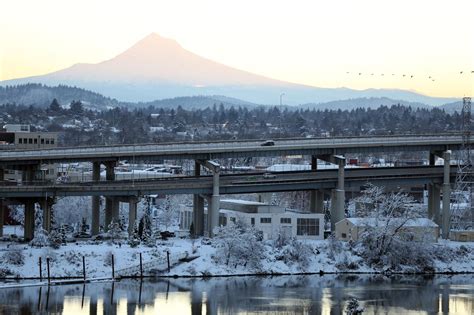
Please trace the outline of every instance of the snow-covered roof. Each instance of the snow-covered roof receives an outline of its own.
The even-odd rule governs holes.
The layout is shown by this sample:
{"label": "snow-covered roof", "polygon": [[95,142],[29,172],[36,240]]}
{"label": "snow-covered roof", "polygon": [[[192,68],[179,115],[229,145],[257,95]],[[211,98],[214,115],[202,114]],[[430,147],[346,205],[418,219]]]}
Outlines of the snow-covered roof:
{"label": "snow-covered roof", "polygon": [[248,205],[253,205],[260,206],[269,205],[266,203],[259,202],[253,201],[243,200],[235,199],[222,199],[219,201],[224,202],[237,204]]}
{"label": "snow-covered roof", "polygon": [[[429,219],[425,218],[415,218],[413,219],[409,219],[404,225],[404,226],[413,227],[439,227],[436,223]],[[346,218],[347,220],[356,226],[377,226],[377,220],[374,218]],[[400,221],[405,219],[393,219],[392,221],[394,225],[402,222]],[[379,225],[383,225],[386,221],[381,219],[379,220],[378,221]]]}

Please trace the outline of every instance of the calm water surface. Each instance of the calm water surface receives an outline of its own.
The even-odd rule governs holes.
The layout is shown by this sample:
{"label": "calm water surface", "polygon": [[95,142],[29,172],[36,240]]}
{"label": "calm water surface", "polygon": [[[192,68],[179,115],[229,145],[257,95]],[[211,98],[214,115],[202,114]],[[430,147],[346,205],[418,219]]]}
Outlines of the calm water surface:
{"label": "calm water surface", "polygon": [[431,277],[415,276],[393,277],[389,278],[381,276],[340,276],[327,275],[321,276],[237,277],[232,278],[151,280],[125,280],[114,282],[58,286],[0,289],[0,314],[202,314],[344,314],[345,307],[350,298],[357,298],[365,308],[365,314],[474,314],[474,275],[439,276]]}

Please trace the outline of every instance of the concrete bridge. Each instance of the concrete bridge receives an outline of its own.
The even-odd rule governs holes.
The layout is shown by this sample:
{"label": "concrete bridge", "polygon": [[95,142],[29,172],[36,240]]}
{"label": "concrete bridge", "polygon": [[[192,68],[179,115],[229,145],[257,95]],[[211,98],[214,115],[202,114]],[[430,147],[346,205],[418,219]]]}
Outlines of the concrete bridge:
{"label": "concrete bridge", "polygon": [[[430,217],[442,225],[443,237],[447,237],[449,232],[449,198],[444,198],[442,215],[439,210],[441,186],[444,196],[450,196],[450,184],[454,174],[450,167],[451,150],[458,150],[462,144],[462,135],[413,135],[405,136],[336,138],[263,140],[177,143],[71,148],[60,148],[37,150],[22,150],[0,151],[0,183],[5,169],[20,169],[23,174],[22,186],[1,185],[0,197],[21,200],[25,205],[25,239],[32,239],[34,231],[34,202],[41,202],[44,213],[44,228],[48,231],[52,196],[79,195],[92,195],[92,234],[99,233],[99,195],[106,196],[105,215],[106,223],[118,217],[119,202],[125,201],[130,203],[129,223],[132,228],[136,218],[136,204],[140,196],[153,193],[183,193],[194,194],[194,230],[199,235],[204,235],[204,199],[208,204],[208,234],[212,237],[212,231],[218,224],[220,194],[301,190],[311,190],[311,212],[321,212],[325,191],[330,190],[331,201],[331,225],[344,218],[345,190],[354,187],[359,187],[365,183],[404,185],[428,184]],[[292,172],[278,173],[275,178],[265,178],[262,174],[220,175],[220,165],[214,160],[239,157],[281,156],[285,155],[305,155],[311,157],[311,172]],[[194,176],[148,181],[115,181],[115,166],[119,160],[140,160],[186,159],[195,161]],[[429,166],[413,168],[392,168],[346,169],[345,153],[398,152],[403,151],[429,151]],[[92,162],[92,182],[70,185],[53,185],[46,183],[35,183],[35,173],[40,165],[60,162]],[[337,170],[317,170],[317,158],[337,165]],[[101,164],[106,167],[106,182],[99,181]],[[444,167],[434,167],[435,156],[445,159]],[[201,176],[201,168],[206,168],[213,176]]]}

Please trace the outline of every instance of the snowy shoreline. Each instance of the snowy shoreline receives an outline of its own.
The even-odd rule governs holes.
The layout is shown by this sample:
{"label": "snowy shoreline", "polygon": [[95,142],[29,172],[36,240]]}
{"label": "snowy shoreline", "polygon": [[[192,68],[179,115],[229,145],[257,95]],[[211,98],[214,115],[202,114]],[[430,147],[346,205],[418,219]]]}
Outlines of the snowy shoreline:
{"label": "snowy shoreline", "polygon": [[[41,256],[43,281],[47,279],[47,270],[46,261],[49,257],[51,279],[57,280],[72,279],[79,281],[84,278],[82,260],[84,258],[87,282],[94,279],[112,279],[111,255],[114,255],[114,275],[115,279],[140,278],[140,253],[142,257],[143,277],[176,278],[194,278],[256,276],[308,275],[317,274],[383,274],[387,275],[406,274],[430,275],[441,274],[449,275],[474,273],[474,243],[443,241],[435,245],[449,249],[454,253],[463,253],[444,260],[435,260],[432,271],[424,272],[405,265],[399,270],[378,269],[368,265],[362,258],[351,253],[347,243],[341,243],[336,253],[328,240],[320,241],[304,241],[306,245],[314,250],[303,264],[301,261],[285,261],[280,252],[269,244],[265,245],[263,256],[259,262],[258,267],[234,263],[226,265],[216,259],[218,249],[211,244],[207,244],[200,239],[196,240],[184,239],[172,239],[158,242],[157,247],[138,246],[133,248],[126,244],[93,244],[87,241],[67,244],[55,250],[49,247],[33,248],[25,244],[0,244],[0,281],[39,280],[39,261]],[[168,273],[167,252],[170,253],[170,270]]]}

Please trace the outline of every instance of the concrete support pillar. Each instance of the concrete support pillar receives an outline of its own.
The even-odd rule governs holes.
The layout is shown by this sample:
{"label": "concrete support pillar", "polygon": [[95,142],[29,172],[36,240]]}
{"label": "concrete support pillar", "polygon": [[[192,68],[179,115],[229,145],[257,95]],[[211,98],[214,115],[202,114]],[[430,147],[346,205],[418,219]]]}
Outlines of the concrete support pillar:
{"label": "concrete support pillar", "polygon": [[331,230],[335,232],[335,224],[340,221],[344,219],[345,215],[344,206],[345,208],[345,191],[340,189],[336,189],[332,191],[331,202]]}
{"label": "concrete support pillar", "polygon": [[434,215],[432,219],[436,224],[440,225],[441,223],[440,203],[441,199],[441,189],[440,185],[435,184],[433,188],[433,209]]}
{"label": "concrete support pillar", "polygon": [[[199,194],[195,194],[193,198],[193,222],[194,236],[203,236],[204,234],[204,200]],[[200,176],[201,174],[201,166],[199,162],[195,161],[194,175],[196,176]]]}
{"label": "concrete support pillar", "polygon": [[312,192],[311,190],[310,201],[310,212],[313,213],[324,213],[324,192],[320,190],[313,190]]}
{"label": "concrete support pillar", "polygon": [[34,181],[36,172],[36,166],[34,165],[26,165],[22,170],[22,181],[27,183],[30,182]]}
{"label": "concrete support pillar", "polygon": [[119,217],[120,201],[117,197],[113,197],[112,200],[112,219],[116,221],[120,220],[119,219]]}
{"label": "concrete support pillar", "polygon": [[4,200],[0,199],[0,237],[4,236],[3,235],[4,219],[4,206],[3,201]]}
{"label": "concrete support pillar", "polygon": [[204,234],[204,198],[201,196],[196,194],[194,195],[193,206],[193,223],[194,235],[197,236],[203,236]]}
{"label": "concrete support pillar", "polygon": [[450,196],[451,192],[450,179],[450,165],[451,151],[447,151],[443,153],[444,165],[444,177],[442,189],[443,195],[442,219],[442,236],[444,240],[449,238],[451,216],[450,205]]}
{"label": "concrete support pillar", "polygon": [[436,159],[436,155],[435,152],[430,152],[429,157],[429,166],[434,166],[435,164]]}
{"label": "concrete support pillar", "polygon": [[220,198],[219,191],[219,171],[220,170],[216,169],[213,174],[213,194],[212,194],[210,207],[208,207],[208,232],[211,238],[214,234],[214,228],[218,227],[219,221]]}
{"label": "concrete support pillar", "polygon": [[24,205],[25,209],[24,222],[24,237],[25,241],[31,241],[34,237],[34,221],[35,203],[33,199],[27,199]]}
{"label": "concrete support pillar", "polygon": [[331,213],[331,230],[334,231],[335,229],[335,223],[340,221],[340,220],[344,219],[345,215],[345,187],[344,176],[345,158],[341,157],[337,157],[336,159],[338,166],[338,179],[337,188],[332,192]]}
{"label": "concrete support pillar", "polygon": [[4,177],[5,171],[3,168],[0,168],[0,181],[4,181]]}
{"label": "concrete support pillar", "polygon": [[41,206],[43,213],[43,229],[50,233],[51,229],[51,208],[52,206],[49,200],[47,198],[41,202]]}
{"label": "concrete support pillar", "polygon": [[137,218],[137,206],[138,200],[135,198],[131,198],[129,201],[129,217],[128,232],[130,236],[133,232],[134,228]]}
{"label": "concrete support pillar", "polygon": [[112,220],[113,216],[112,217],[113,209],[113,201],[112,197],[106,197],[105,200],[105,214],[104,231],[106,232],[108,231],[108,227]]}
{"label": "concrete support pillar", "polygon": [[[98,235],[99,233],[100,221],[100,196],[92,196],[91,200],[92,204],[91,228],[91,235]],[[101,163],[99,162],[93,162],[92,169],[92,181],[96,182],[100,181],[100,167]]]}
{"label": "concrete support pillar", "polygon": [[109,162],[111,161],[104,163],[106,167],[106,181],[114,181],[115,179],[115,169],[116,163],[115,161]]}

